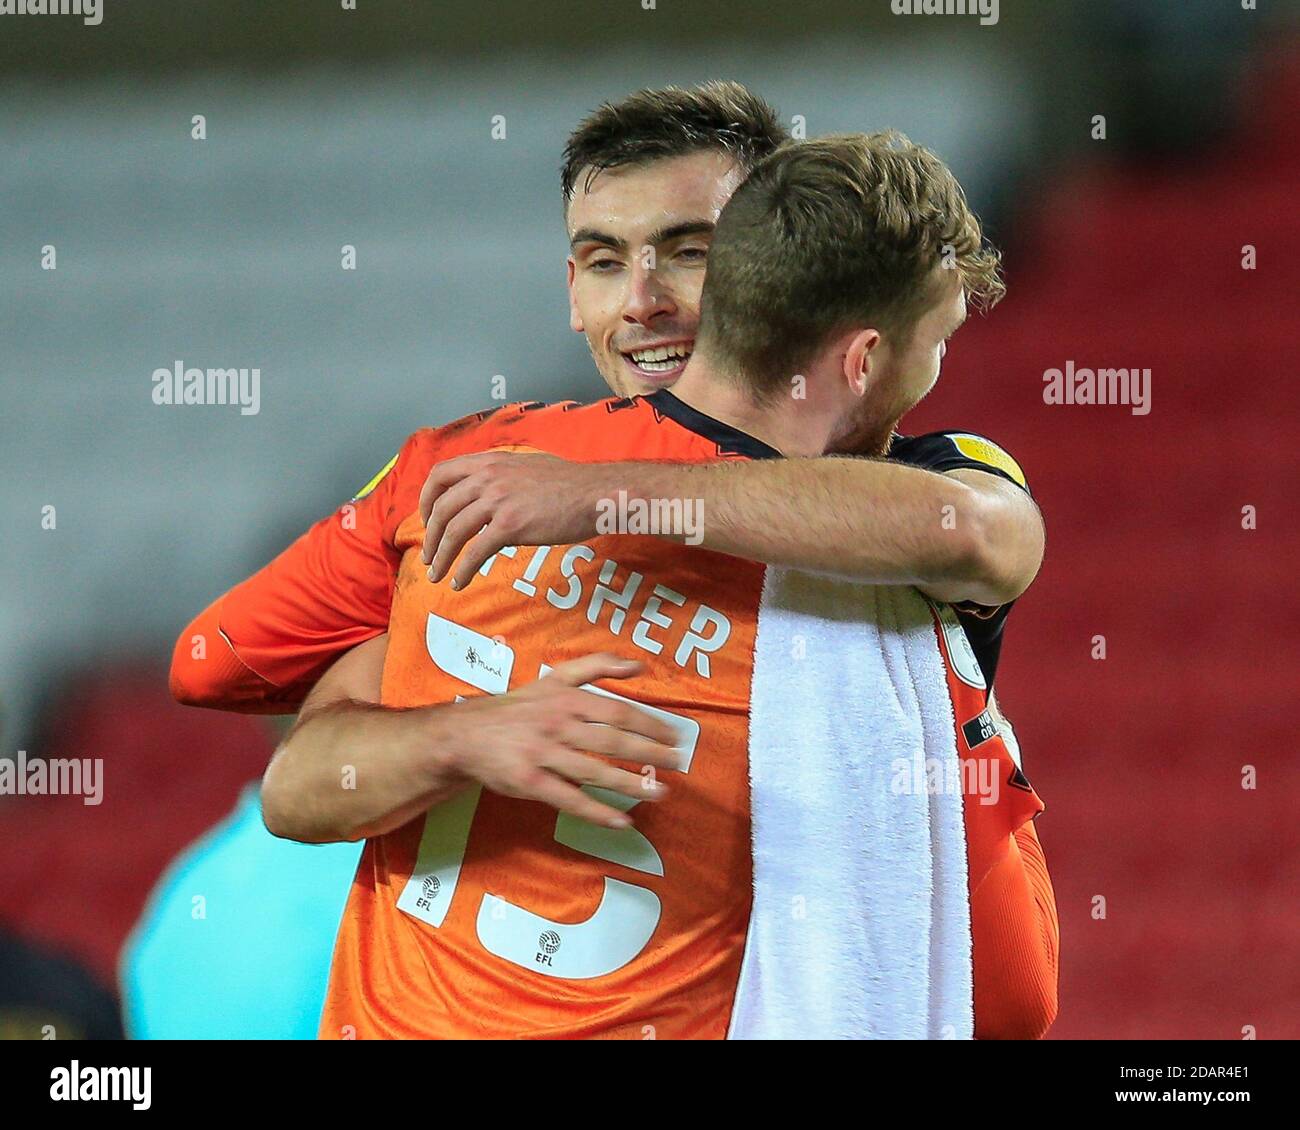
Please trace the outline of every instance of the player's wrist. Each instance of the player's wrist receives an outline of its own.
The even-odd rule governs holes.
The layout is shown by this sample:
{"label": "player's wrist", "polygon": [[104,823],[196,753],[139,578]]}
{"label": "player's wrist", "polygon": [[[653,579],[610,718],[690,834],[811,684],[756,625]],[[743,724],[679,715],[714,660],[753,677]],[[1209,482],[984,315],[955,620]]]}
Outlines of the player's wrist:
{"label": "player's wrist", "polygon": [[417,743],[424,783],[431,788],[467,779],[463,768],[467,751],[465,740],[464,708],[472,706],[468,701],[423,708],[413,713],[417,716]]}

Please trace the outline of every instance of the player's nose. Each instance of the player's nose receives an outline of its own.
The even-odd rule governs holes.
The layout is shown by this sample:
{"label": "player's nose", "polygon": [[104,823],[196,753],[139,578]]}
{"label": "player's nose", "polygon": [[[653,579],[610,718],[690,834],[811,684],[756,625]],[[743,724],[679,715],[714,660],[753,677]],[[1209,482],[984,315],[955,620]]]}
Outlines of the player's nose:
{"label": "player's nose", "polygon": [[675,300],[670,290],[653,271],[636,268],[630,274],[628,288],[625,297],[623,315],[626,321],[646,325],[657,316],[674,313],[676,309]]}

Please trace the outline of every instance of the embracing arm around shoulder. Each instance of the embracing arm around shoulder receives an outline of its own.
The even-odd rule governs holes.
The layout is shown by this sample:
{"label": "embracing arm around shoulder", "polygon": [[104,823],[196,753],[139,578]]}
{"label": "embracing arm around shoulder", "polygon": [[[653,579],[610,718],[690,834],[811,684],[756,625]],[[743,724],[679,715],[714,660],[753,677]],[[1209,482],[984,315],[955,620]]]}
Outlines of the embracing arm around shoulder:
{"label": "embracing arm around shoulder", "polygon": [[700,544],[710,549],[755,560],[871,583],[913,585],[936,600],[997,606],[1015,599],[1028,588],[1042,563],[1045,530],[1037,506],[1025,491],[997,475],[968,467],[941,473],[889,461],[842,457],[691,466],[676,485],[694,492],[704,502]]}
{"label": "embracing arm around shoulder", "polygon": [[694,464],[657,462],[573,463],[547,455],[491,452],[456,458],[434,466],[420,499],[421,512],[427,523],[424,556],[435,582],[451,572],[453,587],[465,587],[488,557],[507,545],[573,544],[602,533],[597,519],[614,500],[681,503],[680,511],[697,517],[686,527],[657,535],[747,559],[877,584],[913,585],[936,600],[996,606],[1017,598],[1030,585],[1042,561],[1045,536],[1041,513],[1026,491],[998,474],[966,466],[941,473],[897,461],[840,456]]}

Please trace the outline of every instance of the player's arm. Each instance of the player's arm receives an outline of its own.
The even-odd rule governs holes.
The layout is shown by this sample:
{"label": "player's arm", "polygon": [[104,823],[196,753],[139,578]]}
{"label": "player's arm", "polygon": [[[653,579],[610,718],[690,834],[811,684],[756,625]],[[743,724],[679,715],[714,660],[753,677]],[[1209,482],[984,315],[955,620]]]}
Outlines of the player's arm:
{"label": "player's arm", "polygon": [[453,584],[465,585],[485,559],[506,544],[569,544],[595,535],[601,506],[625,491],[631,500],[702,500],[703,513],[697,541],[691,532],[675,532],[672,539],[749,559],[873,583],[914,585],[938,600],[1000,606],[1019,596],[1034,578],[1043,557],[1044,529],[1036,504],[1019,485],[986,470],[966,466],[943,473],[890,460],[837,457],[702,464],[650,463],[574,464],[548,456],[488,453],[449,460],[434,467],[421,494],[421,512],[429,519],[424,554],[438,580],[456,563]]}
{"label": "player's arm", "polygon": [[355,648],[336,661],[309,692],[294,727],[277,750],[264,776],[262,790],[263,820],[275,836],[313,843],[356,840],[386,832],[462,790],[469,780],[453,772],[441,723],[445,713],[430,709],[403,711],[378,708],[388,636],[383,634]]}
{"label": "player's arm", "polygon": [[995,475],[969,468],[942,473],[882,460],[834,457],[668,467],[648,465],[650,474],[633,478],[636,496],[651,498],[697,498],[703,501],[700,544],[709,549],[754,560],[873,583],[913,585],[937,600],[994,606],[1010,602],[1026,590],[1036,574],[1043,555],[1043,527],[1036,505],[1022,489]]}
{"label": "player's arm", "polygon": [[537,800],[594,823],[622,829],[631,823],[625,814],[582,791],[580,785],[592,785],[645,800],[659,800],[668,790],[649,773],[618,768],[589,755],[599,753],[668,771],[679,764],[671,728],[635,706],[579,689],[591,680],[628,678],[643,672],[641,664],[601,653],[558,665],[549,675],[508,694],[411,709],[395,709],[378,704],[388,636],[383,635],[352,650],[336,662],[311,690],[295,725],[272,759],[262,782],[262,809],[267,828],[276,836],[311,843],[359,840],[388,833],[475,783],[509,796]]}
{"label": "player's arm", "polygon": [[[395,458],[356,498],[316,524],[273,561],[210,605],[180,634],[174,649],[170,674],[171,694],[183,704],[257,713],[291,713],[297,710],[320,675],[340,656],[387,629],[392,589],[400,557],[392,543],[396,521],[414,508],[428,459],[419,463],[430,433],[415,433]],[[414,487],[407,490],[404,476],[413,466]]]}

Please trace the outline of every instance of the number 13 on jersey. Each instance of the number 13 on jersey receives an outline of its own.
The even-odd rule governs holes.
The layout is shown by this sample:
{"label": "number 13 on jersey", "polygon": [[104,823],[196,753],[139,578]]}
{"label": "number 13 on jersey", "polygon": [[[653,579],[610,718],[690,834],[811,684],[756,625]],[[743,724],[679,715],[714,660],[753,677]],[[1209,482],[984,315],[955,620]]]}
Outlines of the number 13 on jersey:
{"label": "number 13 on jersey", "polygon": [[[601,901],[585,921],[561,924],[486,891],[482,896],[476,918],[476,936],[488,953],[547,976],[571,979],[594,978],[613,972],[635,959],[649,941],[660,919],[661,905],[658,896],[648,888],[605,875]],[[400,910],[440,929],[455,895],[481,787],[477,787],[435,807],[427,815],[415,866],[396,903]],[[663,861],[651,842],[637,828],[613,829],[595,825],[564,813],[557,813],[553,840],[577,851],[649,875],[664,876]],[[681,772],[688,773],[699,738],[699,725],[695,720],[636,702],[590,684],[583,690],[633,704],[672,726],[682,757]],[[635,806],[639,800],[591,786],[581,786],[589,795],[624,812]],[[439,635],[439,617],[430,614],[429,632]],[[551,670],[543,664],[539,678]],[[454,672],[462,679],[469,672]]]}

